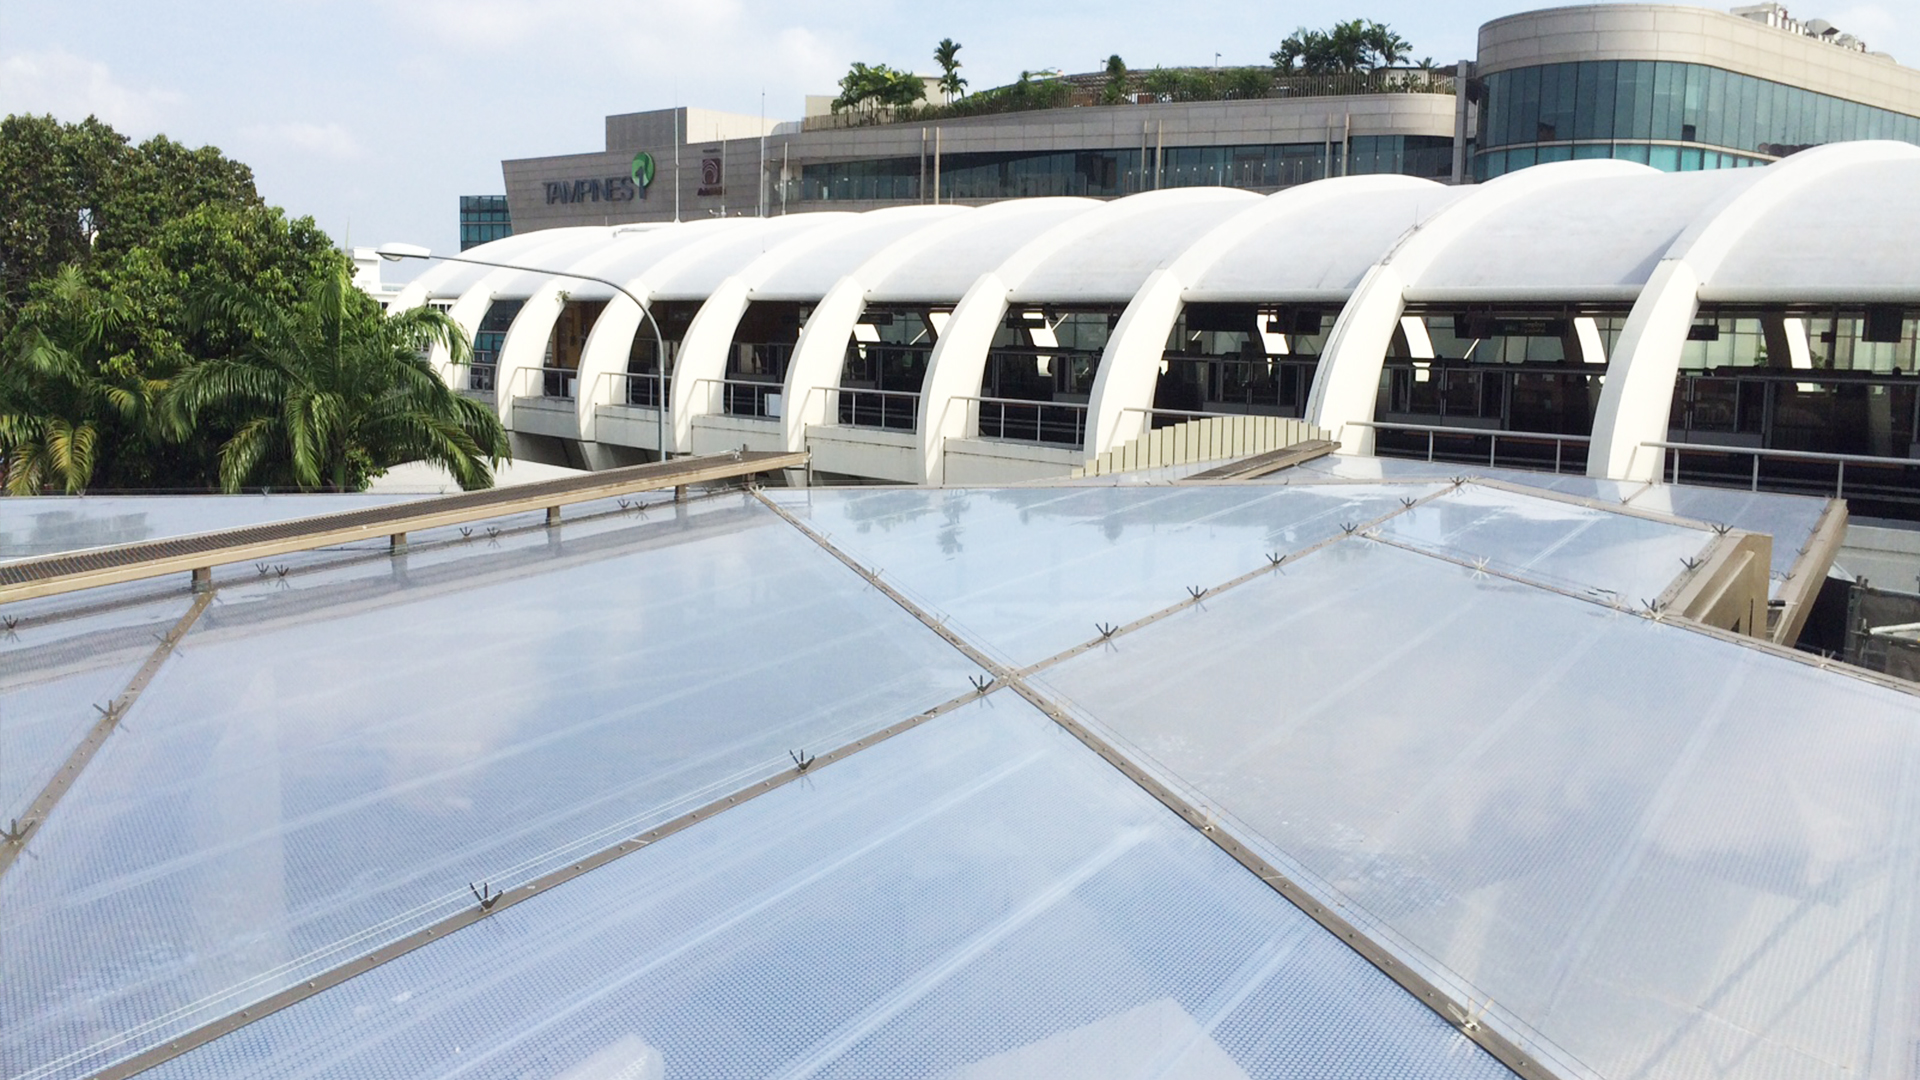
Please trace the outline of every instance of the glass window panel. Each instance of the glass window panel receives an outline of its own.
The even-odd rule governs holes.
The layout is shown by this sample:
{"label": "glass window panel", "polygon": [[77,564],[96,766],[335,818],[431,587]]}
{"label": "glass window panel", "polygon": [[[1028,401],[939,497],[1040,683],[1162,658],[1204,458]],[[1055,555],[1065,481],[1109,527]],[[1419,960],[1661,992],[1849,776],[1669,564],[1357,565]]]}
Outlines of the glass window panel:
{"label": "glass window panel", "polygon": [[1599,1076],[1900,1075],[1910,1068],[1916,1018],[1901,1006],[1920,960],[1907,884],[1920,870],[1920,819],[1906,796],[1920,762],[1920,732],[1911,695],[1699,633],[1487,578],[1386,546],[1344,541],[1214,600],[1193,617],[1164,621],[1037,675],[1045,690],[1142,757],[1169,782],[1249,832],[1378,936],[1401,944],[1410,963],[1495,1002],[1489,1022],[1535,1032]]}
{"label": "glass window panel", "polygon": [[1515,108],[1509,119],[1508,141],[1514,143],[1531,143],[1538,139],[1538,130],[1542,68],[1536,66],[1521,69],[1516,80],[1517,90]]}
{"label": "glass window panel", "polygon": [[1584,140],[1609,137],[1610,132],[1602,132],[1599,123],[1604,113],[1610,118],[1611,106],[1611,93],[1603,94],[1600,88],[1601,71],[1609,65],[1600,62],[1584,61],[1577,65],[1577,84],[1574,117],[1573,138]]}
{"label": "glass window panel", "polygon": [[1556,138],[1568,140],[1573,138],[1576,125],[1578,93],[1577,88],[1581,64],[1562,64],[1557,66],[1559,70],[1558,92],[1553,107]]}
{"label": "glass window panel", "polygon": [[1400,508],[1400,499],[1433,490],[1354,485],[1287,487],[1251,500],[1241,488],[1117,488],[768,492],[772,498],[952,626],[978,645],[1021,667],[1093,639],[1095,623],[1125,624],[1185,599],[1188,586],[1210,587],[1267,565],[1267,554],[1293,552],[1339,534],[1343,523],[1365,523]]}
{"label": "glass window panel", "polygon": [[1618,66],[1612,125],[1610,136],[1617,139],[1643,137],[1634,126],[1634,107],[1639,67],[1636,61],[1619,61]]}
{"label": "glass window panel", "polygon": [[[1631,64],[1636,70],[1635,75],[1632,119],[1629,129],[1632,138],[1649,139],[1653,128],[1654,82],[1655,63],[1650,61],[1636,61]],[[1616,130],[1616,137],[1621,136],[1620,132]]]}
{"label": "glass window panel", "polygon": [[1507,171],[1514,171],[1532,166],[1537,163],[1537,151],[1535,147],[1528,146],[1507,151]]}
{"label": "glass window panel", "polygon": [[1648,163],[1653,167],[1665,172],[1675,172],[1679,170],[1679,157],[1678,148],[1673,146],[1653,146],[1648,149]]}
{"label": "glass window panel", "polygon": [[1720,68],[1711,68],[1707,70],[1706,103],[1698,141],[1724,146],[1728,140],[1725,127],[1728,105],[1728,85],[1729,73]]}
{"label": "glass window panel", "polygon": [[1205,1077],[1400,1076],[1497,1080],[1505,1070],[1112,768],[1005,691],[592,872],[154,1070],[156,1080],[301,1077],[759,1077]]}
{"label": "glass window panel", "polygon": [[1684,79],[1684,87],[1682,91],[1682,137],[1691,141],[1700,141],[1704,115],[1704,108],[1709,69],[1701,65],[1687,64],[1678,66]]}
{"label": "glass window panel", "polygon": [[469,880],[508,887],[787,765],[789,749],[828,749],[958,695],[978,668],[881,594],[860,587],[841,563],[753,500],[725,495],[661,515],[473,543],[431,560],[381,561],[283,590],[276,585],[225,588],[41,831],[32,852],[0,882],[0,1061],[68,1061],[60,1075],[81,1075],[469,905]]}
{"label": "glass window panel", "polygon": [[1616,159],[1632,161],[1644,164],[1648,163],[1648,148],[1645,144],[1635,143],[1615,143],[1613,155]]}
{"label": "glass window panel", "polygon": [[1533,131],[1528,134],[1528,140],[1550,141],[1565,137],[1556,129],[1560,76],[1563,65],[1543,65],[1539,70],[1539,97],[1537,122]]}
{"label": "glass window panel", "polygon": [[1681,97],[1685,87],[1676,80],[1679,66],[1670,62],[1656,62],[1654,66],[1654,91],[1650,133],[1651,139],[1676,140],[1680,138],[1679,121]]}
{"label": "glass window panel", "polygon": [[1754,115],[1757,108],[1758,81],[1743,75],[1730,75],[1729,84],[1731,92],[1729,106],[1733,120],[1730,143],[1735,149],[1752,152],[1757,144],[1754,126]]}

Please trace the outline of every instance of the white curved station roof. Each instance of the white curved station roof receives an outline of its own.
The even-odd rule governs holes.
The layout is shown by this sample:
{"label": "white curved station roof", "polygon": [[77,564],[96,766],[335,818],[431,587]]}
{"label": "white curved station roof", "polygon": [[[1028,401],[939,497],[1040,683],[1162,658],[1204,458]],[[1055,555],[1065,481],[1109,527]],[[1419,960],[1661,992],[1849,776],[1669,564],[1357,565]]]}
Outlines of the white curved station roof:
{"label": "white curved station roof", "polygon": [[[1769,168],[1674,174],[1630,172],[1551,184],[1448,187],[1404,177],[1340,177],[1262,197],[1232,189],[1194,188],[1145,193],[1109,202],[1062,198],[1020,199],[977,209],[928,206],[681,223],[647,231],[574,228],[513,236],[472,250],[471,258],[538,262],[558,272],[593,259],[598,277],[647,281],[662,299],[698,300],[766,255],[753,295],[764,298],[817,299],[844,277],[892,251],[900,257],[868,285],[872,301],[955,302],[975,280],[1035,244],[1034,264],[1012,290],[1015,301],[1126,303],[1154,270],[1166,267],[1223,223],[1247,213],[1248,231],[1208,258],[1184,290],[1187,300],[1339,302],[1407,237],[1459,206],[1476,204],[1475,224],[1444,246],[1408,286],[1409,300],[1498,299],[1631,300],[1678,237],[1728,211],[1751,217],[1730,253],[1704,283],[1701,296],[1792,301],[1847,295],[1864,300],[1920,299],[1920,176],[1920,155],[1842,164],[1752,208],[1740,196],[1795,162],[1792,157]],[[483,267],[436,268],[428,293],[455,297],[489,273]],[[494,290],[498,296],[530,295],[540,276],[512,276]],[[603,298],[605,287],[584,284],[576,294]],[[1055,235],[1062,224],[1090,213],[1094,218]],[[1559,168],[1547,164],[1511,175],[1521,177]]]}
{"label": "white curved station roof", "polygon": [[1192,188],[1150,193],[1112,202],[1097,212],[1102,220],[1096,228],[1070,242],[1039,264],[1013,292],[1013,301],[1044,301],[1125,302],[1137,292],[1149,274],[1177,259],[1190,243],[1239,211],[1259,202],[1261,197],[1245,191],[1219,188]]}
{"label": "white curved station roof", "polygon": [[1655,173],[1595,178],[1529,192],[1446,248],[1414,286],[1422,299],[1468,296],[1523,286],[1536,295],[1556,294],[1570,300],[1635,296],[1673,241],[1709,208],[1753,184],[1764,171],[1747,169],[1674,174]]}
{"label": "white curved station roof", "polygon": [[979,276],[996,268],[1027,243],[1059,223],[1093,211],[1103,205],[1095,200],[1064,197],[1046,197],[1002,202],[977,209],[967,216],[963,228],[948,230],[902,260],[900,264],[870,286],[868,295],[871,302],[929,301],[951,303],[958,299]]}
{"label": "white curved station roof", "polygon": [[1376,261],[1407,232],[1472,191],[1405,177],[1367,177],[1324,181],[1307,186],[1324,188],[1313,201],[1289,199],[1290,191],[1274,195],[1276,213],[1251,228],[1196,277],[1185,292],[1189,301],[1343,300]]}
{"label": "white curved station roof", "polygon": [[1756,221],[1701,291],[1705,299],[1794,296],[1812,299],[1920,301],[1920,159],[1867,162],[1832,174],[1793,192]]}
{"label": "white curved station roof", "polygon": [[756,299],[819,300],[839,281],[891,245],[900,243],[918,231],[955,216],[972,214],[967,208],[955,206],[918,206],[880,210],[857,216],[853,221],[822,236],[803,242],[804,246],[754,286]]}

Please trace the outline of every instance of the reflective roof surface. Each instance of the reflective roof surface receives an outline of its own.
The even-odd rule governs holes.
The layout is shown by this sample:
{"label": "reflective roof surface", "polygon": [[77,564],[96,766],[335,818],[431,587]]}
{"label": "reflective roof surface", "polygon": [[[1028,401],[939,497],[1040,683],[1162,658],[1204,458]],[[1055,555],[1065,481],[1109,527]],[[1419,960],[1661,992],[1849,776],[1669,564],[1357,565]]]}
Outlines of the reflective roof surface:
{"label": "reflective roof surface", "polygon": [[[0,871],[0,1077],[81,1078],[137,1061],[159,1077],[1197,1076],[1657,1077],[1913,1075],[1920,854],[1920,700],[1886,684],[1645,610],[1716,537],[1702,523],[1446,476],[1346,479],[1337,460],[1283,483],[721,492],[683,503],[629,500],[416,535],[403,556],[369,544],[220,569],[203,612],[179,582],[148,582],[11,605],[0,647],[0,822],[17,820],[67,768],[72,786]],[[0,530],[55,546],[283,518],[350,503],[278,498],[176,500],[139,512],[108,500],[5,500]],[[95,706],[138,692],[110,723]]]}

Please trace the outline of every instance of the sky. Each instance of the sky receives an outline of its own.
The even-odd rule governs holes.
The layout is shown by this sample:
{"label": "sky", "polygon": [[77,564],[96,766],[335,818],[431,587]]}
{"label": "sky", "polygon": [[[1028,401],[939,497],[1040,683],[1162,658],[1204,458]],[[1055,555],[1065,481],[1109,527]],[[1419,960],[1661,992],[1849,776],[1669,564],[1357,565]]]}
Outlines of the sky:
{"label": "sky", "polygon": [[[941,5],[874,0],[853,4],[800,0],[386,0],[61,0],[0,0],[0,113],[49,113],[71,122],[93,113],[135,139],[161,133],[194,146],[209,144],[253,167],[262,196],[357,246],[399,241],[455,252],[459,195],[503,192],[500,160],[600,150],[604,115],[685,105],[797,119],[807,93],[830,93],[853,60],[933,72],[932,49],[943,36],[961,42],[962,74],[976,90],[1009,82],[1023,70],[1093,71],[1116,52],[1132,67],[1261,63],[1293,29],[1362,16],[1386,23],[1437,63],[1473,56],[1479,23],[1548,2],[1394,0],[1338,5],[1277,0],[1174,4],[1136,0],[1041,4],[991,0]],[[1798,18],[1822,17],[1911,65],[1920,64],[1920,21],[1894,17],[1910,0],[1840,1],[1825,10],[1791,4]]]}

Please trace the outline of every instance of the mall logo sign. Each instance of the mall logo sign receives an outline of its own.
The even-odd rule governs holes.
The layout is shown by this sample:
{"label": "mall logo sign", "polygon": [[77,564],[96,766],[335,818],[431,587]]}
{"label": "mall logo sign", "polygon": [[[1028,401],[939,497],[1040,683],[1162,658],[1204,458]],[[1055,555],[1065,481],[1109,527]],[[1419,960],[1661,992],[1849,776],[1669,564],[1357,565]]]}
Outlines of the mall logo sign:
{"label": "mall logo sign", "polygon": [[651,155],[643,151],[634,155],[628,176],[570,180],[551,180],[543,182],[547,204],[569,204],[589,202],[628,202],[645,197],[656,173],[656,165]]}

